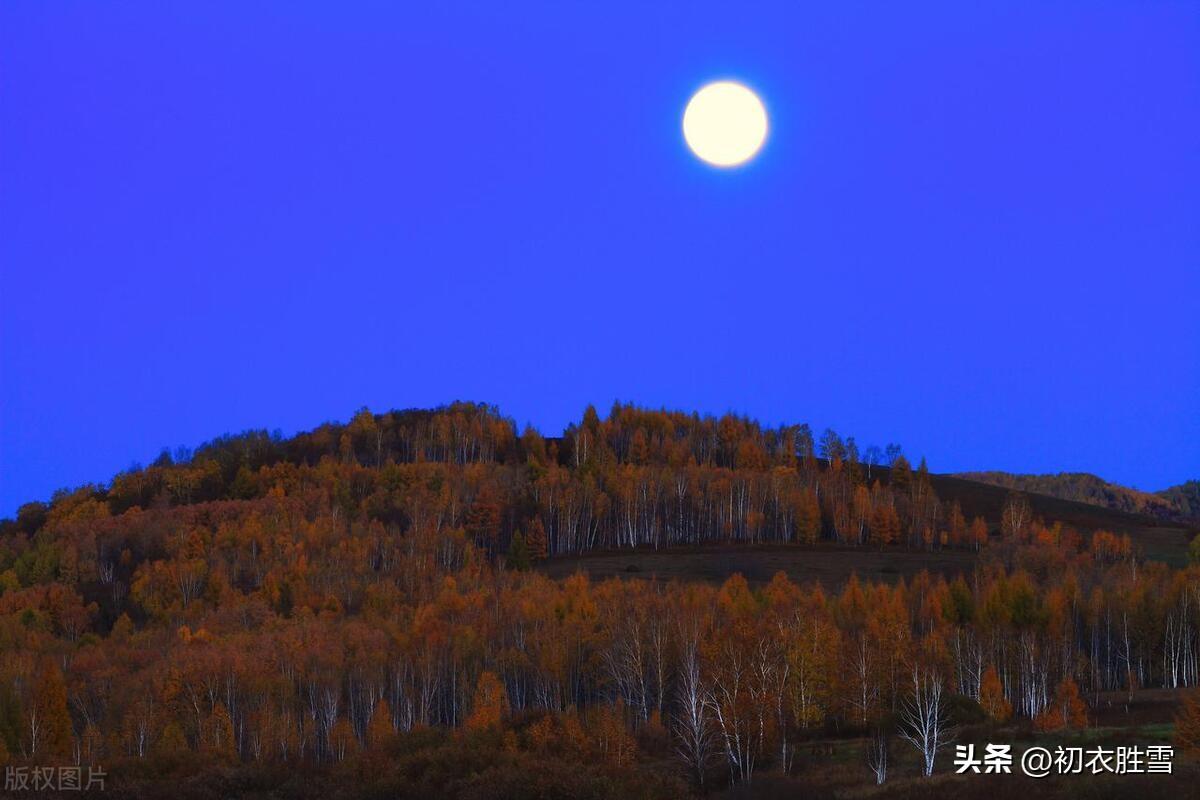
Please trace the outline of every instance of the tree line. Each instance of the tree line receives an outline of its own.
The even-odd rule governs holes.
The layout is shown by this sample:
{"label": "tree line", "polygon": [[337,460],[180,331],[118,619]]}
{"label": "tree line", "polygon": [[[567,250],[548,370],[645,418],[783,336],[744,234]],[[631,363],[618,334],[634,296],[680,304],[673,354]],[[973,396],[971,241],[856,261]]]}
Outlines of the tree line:
{"label": "tree line", "polygon": [[305,499],[306,509],[328,504],[336,518],[376,520],[405,532],[435,517],[437,526],[465,529],[478,546],[494,556],[508,551],[517,534],[538,553],[553,555],[623,547],[661,547],[712,542],[813,542],[822,539],[857,545],[982,548],[988,540],[983,519],[966,519],[956,503],[943,504],[933,490],[924,460],[914,470],[897,445],[859,449],[854,439],[829,430],[815,438],[807,425],[768,427],[732,415],[716,418],[616,405],[604,421],[591,407],[557,439],[546,439],[529,427],[518,436],[515,425],[488,406],[461,403],[430,411],[409,411],[375,415],[363,409],[346,425],[328,424],[290,439],[260,431],[220,438],[191,451],[166,452],[152,465],[123,472],[109,484],[60,493],[55,503],[27,503],[15,519],[0,524],[0,536],[27,543],[50,517],[87,495],[117,517],[132,509],[149,510],[261,499],[274,492]]}

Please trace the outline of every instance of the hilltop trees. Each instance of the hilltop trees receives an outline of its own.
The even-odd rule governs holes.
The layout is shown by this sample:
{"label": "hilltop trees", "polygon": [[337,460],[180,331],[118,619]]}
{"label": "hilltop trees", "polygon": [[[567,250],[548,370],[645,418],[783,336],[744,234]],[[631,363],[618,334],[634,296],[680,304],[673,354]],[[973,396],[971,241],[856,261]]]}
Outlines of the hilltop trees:
{"label": "hilltop trees", "polygon": [[[374,415],[363,408],[344,426],[330,424],[287,440],[261,431],[219,438],[196,449],[117,476],[109,487],[89,487],[59,498],[50,510],[31,504],[11,527],[28,537],[47,524],[74,537],[73,546],[58,551],[25,544],[3,579],[29,585],[83,567],[117,591],[133,591],[158,614],[191,604],[208,585],[212,545],[192,511],[210,504],[249,503],[257,508],[257,530],[250,521],[218,534],[226,544],[239,548],[228,580],[262,580],[263,526],[289,525],[301,507],[310,517],[315,503],[324,506],[330,527],[376,522],[406,531],[426,528],[461,529],[479,549],[495,559],[508,552],[516,532],[521,531],[532,562],[561,553],[620,547],[654,547],[711,542],[815,542],[824,539],[852,544],[981,547],[983,538],[963,542],[961,513],[954,507],[942,509],[923,464],[914,474],[902,454],[892,451],[890,479],[872,478],[859,459],[857,443],[828,429],[816,445],[806,425],[767,428],[732,414],[716,419],[616,404],[604,420],[591,408],[557,440],[547,440],[531,429],[517,437],[515,426],[488,406],[458,403],[439,409]],[[117,577],[115,560],[122,551],[112,533],[126,527],[125,514],[161,516],[169,509],[179,509],[180,535],[164,542],[173,558]]]}

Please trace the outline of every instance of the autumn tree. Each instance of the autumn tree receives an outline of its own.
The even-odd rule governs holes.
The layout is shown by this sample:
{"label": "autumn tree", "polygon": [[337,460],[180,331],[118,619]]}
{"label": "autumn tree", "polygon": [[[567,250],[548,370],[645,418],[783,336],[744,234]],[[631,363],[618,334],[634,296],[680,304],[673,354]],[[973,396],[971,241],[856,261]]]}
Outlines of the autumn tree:
{"label": "autumn tree", "polygon": [[954,547],[961,546],[968,535],[968,527],[959,502],[955,500],[951,505],[946,518],[946,524],[947,544]]}
{"label": "autumn tree", "polygon": [[329,752],[335,760],[342,761],[356,753],[359,748],[359,743],[356,737],[352,726],[347,718],[342,717],[334,724],[329,733]]}
{"label": "autumn tree", "polygon": [[1187,693],[1183,698],[1182,705],[1175,717],[1175,729],[1174,740],[1175,746],[1186,752],[1195,753],[1200,753],[1200,691],[1194,690]]}
{"label": "autumn tree", "polygon": [[491,483],[485,483],[471,505],[466,518],[466,529],[480,547],[494,551],[500,535],[501,521],[503,510],[500,496]]}
{"label": "autumn tree", "polygon": [[366,741],[368,747],[378,749],[391,739],[394,734],[391,709],[386,700],[381,700],[375,704],[366,731]]}
{"label": "autumn tree", "polygon": [[990,718],[998,722],[1005,722],[1012,716],[1012,705],[1005,697],[999,675],[994,665],[989,665],[983,674],[980,686],[980,705]]}
{"label": "autumn tree", "polygon": [[545,527],[540,517],[534,517],[530,523],[526,542],[531,562],[535,563],[543,561],[549,557],[549,545]]}
{"label": "autumn tree", "polygon": [[705,701],[723,747],[732,780],[749,783],[764,749],[768,732],[769,706],[763,702],[766,698],[756,674],[756,653],[770,634],[757,625],[758,603],[743,576],[737,573],[725,581],[717,595],[717,601],[720,611],[719,634],[705,643],[705,662],[708,668],[709,686]]}
{"label": "autumn tree", "polygon": [[894,543],[899,537],[901,525],[899,517],[894,506],[887,503],[881,503],[874,510],[871,516],[870,529],[870,539],[872,543],[881,548]]}
{"label": "autumn tree", "polygon": [[603,705],[594,712],[592,726],[598,750],[604,760],[616,767],[626,766],[633,760],[636,750],[636,744],[626,724],[623,704],[619,698],[613,706]]}
{"label": "autumn tree", "polygon": [[987,543],[989,534],[987,525],[982,517],[976,516],[972,521],[969,529],[968,540],[973,550],[980,551]]}
{"label": "autumn tree", "polygon": [[158,755],[170,758],[178,757],[185,753],[188,749],[186,737],[181,727],[177,721],[171,720],[164,727],[155,746],[155,751]]}
{"label": "autumn tree", "polygon": [[812,544],[816,542],[820,533],[821,519],[820,507],[815,493],[810,489],[802,489],[795,493],[792,510],[794,515],[797,540],[806,544]]}
{"label": "autumn tree", "polygon": [[22,725],[18,699],[10,684],[6,681],[0,683],[0,768],[7,765],[12,753],[20,752]]}
{"label": "autumn tree", "polygon": [[827,428],[822,434],[819,441],[819,454],[821,458],[831,463],[837,461],[844,461],[847,455],[846,445],[842,439],[834,430]]}
{"label": "autumn tree", "polygon": [[11,682],[3,679],[0,683],[0,742],[10,754],[20,752],[22,743],[24,728],[24,721],[22,717],[20,699]]}
{"label": "autumn tree", "polygon": [[29,753],[40,760],[50,760],[69,757],[72,749],[72,723],[68,709],[66,688],[63,674],[56,661],[48,657],[42,659],[34,680],[26,727],[27,742]]}
{"label": "autumn tree", "polygon": [[833,622],[823,593],[817,588],[801,602],[790,619],[780,622],[780,634],[787,671],[786,700],[794,723],[802,729],[819,725],[832,708],[837,680],[836,666],[839,655],[840,634]]}
{"label": "autumn tree", "polygon": [[464,726],[469,730],[482,730],[498,728],[503,717],[507,714],[509,706],[507,694],[503,684],[494,671],[486,670],[481,672],[476,683],[471,713]]}
{"label": "autumn tree", "polygon": [[1078,686],[1073,678],[1067,675],[1057,684],[1052,701],[1034,721],[1036,729],[1043,731],[1053,731],[1068,728],[1082,728],[1087,726],[1087,708],[1080,695]]}
{"label": "autumn tree", "polygon": [[508,568],[520,571],[528,570],[531,565],[531,556],[524,536],[520,531],[516,531],[512,538],[505,558],[505,562]]}
{"label": "autumn tree", "polygon": [[890,468],[890,483],[897,491],[906,493],[910,490],[912,483],[912,471],[910,463],[900,450],[898,446],[889,444],[887,448]]}
{"label": "autumn tree", "polygon": [[217,702],[212,711],[207,722],[204,742],[206,750],[223,760],[230,761],[234,760],[237,754],[233,723],[231,715],[223,703]]}
{"label": "autumn tree", "polygon": [[1006,500],[1002,510],[1001,523],[1001,532],[1006,541],[1014,540],[1024,533],[1032,519],[1032,513],[1028,499],[1023,495],[1015,492],[1010,494]]}

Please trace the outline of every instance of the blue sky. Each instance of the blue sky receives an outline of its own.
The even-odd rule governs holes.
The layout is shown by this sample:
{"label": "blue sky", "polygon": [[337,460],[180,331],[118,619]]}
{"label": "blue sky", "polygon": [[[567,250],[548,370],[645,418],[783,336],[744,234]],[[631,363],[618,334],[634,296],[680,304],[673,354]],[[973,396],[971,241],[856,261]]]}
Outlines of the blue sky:
{"label": "blue sky", "polygon": [[[938,471],[993,468],[1029,472],[1084,470],[1152,490],[1200,475],[1200,6],[1192,2],[1089,2],[1043,3],[352,3],[3,3],[0,22],[0,515],[63,486],[102,480],[161,449],[251,427],[301,429],[354,412],[482,399],[549,432],[612,400],[831,426],[865,443],[899,441]],[[688,154],[679,120],[690,93],[715,78],[735,78],[754,88],[767,104],[772,134],[758,159],[736,171],[713,170]]]}

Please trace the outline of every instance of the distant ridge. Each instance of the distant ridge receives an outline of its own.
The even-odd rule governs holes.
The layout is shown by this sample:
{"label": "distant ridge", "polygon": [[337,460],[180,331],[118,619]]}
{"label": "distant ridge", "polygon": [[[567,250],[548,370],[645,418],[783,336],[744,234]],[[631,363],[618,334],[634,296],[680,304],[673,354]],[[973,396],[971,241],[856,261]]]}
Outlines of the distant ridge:
{"label": "distant ridge", "polygon": [[996,471],[956,473],[957,477],[1019,491],[1035,493],[1125,512],[1149,516],[1159,519],[1183,522],[1194,522],[1200,519],[1200,481],[1190,481],[1156,493],[1146,492],[1110,482],[1091,473],[1019,474]]}

